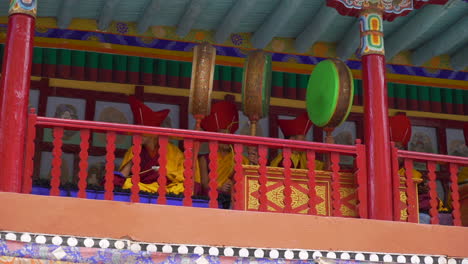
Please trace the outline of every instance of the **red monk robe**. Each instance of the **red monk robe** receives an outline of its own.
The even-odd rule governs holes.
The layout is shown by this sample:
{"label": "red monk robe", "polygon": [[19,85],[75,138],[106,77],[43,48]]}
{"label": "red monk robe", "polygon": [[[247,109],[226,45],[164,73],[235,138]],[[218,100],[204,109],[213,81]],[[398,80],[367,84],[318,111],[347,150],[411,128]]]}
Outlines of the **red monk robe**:
{"label": "red monk robe", "polygon": [[[142,148],[140,154],[140,182],[139,184],[140,190],[153,193],[157,193],[159,186],[157,182],[159,176],[158,168],[159,164],[159,146],[157,136],[151,135],[144,135],[142,139]],[[175,194],[181,194],[184,190],[184,178],[183,174],[184,170],[184,154],[174,145],[168,142],[166,156],[167,162],[166,166],[167,174],[167,192]],[[169,110],[163,110],[158,112],[154,112],[148,107],[141,102],[137,100],[132,95],[129,100],[136,124],[148,126],[160,126],[169,113]],[[119,170],[125,178],[116,176],[114,181],[117,186],[121,186],[124,189],[130,189],[132,185],[130,173],[133,164],[132,160],[133,156],[132,146],[125,155]],[[196,168],[194,178],[196,183],[200,182],[199,170]]]}
{"label": "red monk robe", "polygon": [[[304,112],[295,119],[293,120],[282,120],[278,119],[278,123],[282,132],[283,132],[285,138],[293,140],[300,140],[304,141],[305,137],[312,125],[312,123],[308,117],[307,112]],[[307,157],[306,152],[302,151],[294,151],[291,155],[291,168],[302,169],[307,169]],[[271,161],[270,166],[275,167],[283,167],[283,157],[282,153],[280,153]],[[323,170],[324,165],[323,162],[315,160],[315,170]]]}

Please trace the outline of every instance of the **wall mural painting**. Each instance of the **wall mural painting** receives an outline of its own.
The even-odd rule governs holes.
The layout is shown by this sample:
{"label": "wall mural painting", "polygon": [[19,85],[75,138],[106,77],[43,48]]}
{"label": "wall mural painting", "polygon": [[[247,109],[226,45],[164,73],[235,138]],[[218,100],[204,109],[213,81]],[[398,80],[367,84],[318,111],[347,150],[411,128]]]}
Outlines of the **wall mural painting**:
{"label": "wall mural painting", "polygon": [[[408,150],[412,151],[430,153],[438,153],[438,142],[437,137],[436,128],[432,127],[416,126],[412,126],[412,135],[410,141],[408,145]],[[426,170],[426,164],[419,162],[415,162],[413,167],[417,170]]]}
{"label": "wall mural painting", "polygon": [[[104,156],[89,156],[88,159],[88,173],[87,184],[90,186],[101,186],[106,173],[105,165],[106,163],[106,157]],[[114,169],[116,172],[119,168],[122,162],[122,158],[116,158],[114,162]]]}
{"label": "wall mural painting", "polygon": [[[84,120],[85,118],[86,102],[84,99],[80,99],[60,97],[49,97],[47,101],[46,116],[49,117]],[[79,131],[65,130],[64,134],[62,139],[64,144],[80,144],[80,138]],[[52,129],[44,129],[44,142],[52,142],[53,140]]]}
{"label": "wall mural painting", "polygon": [[455,129],[447,128],[446,131],[447,147],[448,155],[457,156],[468,157],[468,149],[467,142],[465,142],[463,131],[462,129]]}
{"label": "wall mural painting", "polygon": [[[129,124],[133,124],[133,116],[129,105],[125,103],[119,103],[111,102],[97,101],[96,103],[94,121],[108,122],[112,123]],[[116,140],[116,148],[125,149],[129,148],[132,143],[132,139],[130,136],[122,135],[117,135]],[[106,134],[102,133],[93,133],[93,146],[102,147],[106,147]]]}
{"label": "wall mural painting", "polygon": [[[355,143],[357,130],[356,129],[356,123],[352,121],[345,121],[332,132],[332,136],[334,137],[335,143],[335,144],[350,145],[354,145]],[[348,156],[340,155],[340,164],[351,165],[353,165],[354,159],[354,157],[350,156]],[[324,132],[323,137],[323,142],[325,142],[325,140],[326,136]]]}
{"label": "wall mural painting", "polygon": [[[74,165],[75,155],[71,153],[62,153],[62,157],[60,180],[61,185],[65,184],[75,183],[77,182],[77,178],[74,171]],[[41,152],[40,172],[39,179],[49,180],[51,179],[52,165],[53,157],[52,152]]]}
{"label": "wall mural painting", "polygon": [[36,109],[36,114],[38,109],[39,101],[40,91],[38,90],[31,89],[29,93],[29,103],[28,107],[29,109],[32,108]]}

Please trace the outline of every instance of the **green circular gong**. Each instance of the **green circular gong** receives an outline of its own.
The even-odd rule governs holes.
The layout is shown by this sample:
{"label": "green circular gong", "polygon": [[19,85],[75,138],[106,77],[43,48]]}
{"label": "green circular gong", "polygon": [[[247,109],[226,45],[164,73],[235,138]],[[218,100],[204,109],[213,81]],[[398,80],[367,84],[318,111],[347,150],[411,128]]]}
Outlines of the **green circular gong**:
{"label": "green circular gong", "polygon": [[333,128],[339,126],[347,117],[351,109],[354,92],[353,78],[351,71],[343,61],[335,59],[329,59],[321,62],[316,66],[311,75],[308,83],[306,97],[306,107],[310,119],[316,126]]}

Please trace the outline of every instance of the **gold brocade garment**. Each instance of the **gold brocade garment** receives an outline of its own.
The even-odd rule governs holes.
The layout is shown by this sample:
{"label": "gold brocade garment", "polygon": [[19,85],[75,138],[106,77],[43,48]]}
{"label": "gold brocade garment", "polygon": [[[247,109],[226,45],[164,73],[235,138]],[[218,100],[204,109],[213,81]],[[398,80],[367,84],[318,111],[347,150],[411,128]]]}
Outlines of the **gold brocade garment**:
{"label": "gold brocade garment", "polygon": [[[234,154],[232,151],[224,155],[219,152],[218,153],[218,162],[217,173],[218,175],[217,180],[218,184],[218,188],[222,187],[232,176],[233,175],[235,163],[234,158]],[[245,165],[249,164],[248,159],[243,156],[243,165]]]}
{"label": "gold brocade garment", "polygon": [[[299,169],[308,169],[306,152],[296,152],[291,154],[292,168]],[[283,167],[282,160],[283,162],[283,157],[282,153],[279,153],[272,161],[270,164],[271,167]],[[320,161],[316,160],[315,161],[315,170],[323,170],[324,166],[324,163]]]}
{"label": "gold brocade garment", "polygon": [[[167,187],[167,192],[175,194],[181,194],[184,190],[184,156],[182,152],[179,148],[174,145],[170,143],[167,146],[167,151],[166,155],[167,163],[166,162],[167,178],[168,182]],[[140,190],[152,193],[156,193],[159,189],[159,185],[156,181],[151,183],[146,184],[140,182],[139,185]],[[123,161],[120,167],[120,170],[129,162],[132,160],[133,157],[132,146],[127,152],[124,157]],[[195,165],[194,177],[195,183],[200,183],[200,177],[198,165],[198,161]],[[124,189],[130,189],[132,186],[131,178],[127,178],[124,183],[122,187]]]}

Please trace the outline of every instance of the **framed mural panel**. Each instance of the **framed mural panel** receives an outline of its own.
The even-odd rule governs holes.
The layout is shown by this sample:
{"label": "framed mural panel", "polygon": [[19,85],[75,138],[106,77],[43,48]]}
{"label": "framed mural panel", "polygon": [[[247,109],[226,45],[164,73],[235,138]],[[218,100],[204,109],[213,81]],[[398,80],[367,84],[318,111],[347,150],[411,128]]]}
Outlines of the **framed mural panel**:
{"label": "framed mural panel", "polygon": [[[110,102],[102,101],[97,101],[95,106],[95,110],[94,121],[108,122],[112,123],[129,124],[133,124],[133,115],[129,104],[123,103]],[[132,144],[132,140],[131,136],[123,135],[118,134],[116,138],[116,148],[124,149],[128,149]],[[106,133],[93,133],[93,146],[102,147],[106,146]]]}
{"label": "framed mural panel", "polygon": [[432,127],[418,126],[412,126],[412,135],[410,141],[408,145],[408,150],[412,151],[430,153],[438,153],[438,146],[437,133],[436,128]]}
{"label": "framed mural panel", "polygon": [[[105,177],[106,169],[105,171],[106,161],[106,157],[104,156],[89,156],[88,159],[88,176],[87,181],[88,185],[101,186],[102,182],[102,181]],[[115,167],[113,168],[116,172],[119,168],[123,160],[122,158],[116,158],[114,162]]]}
{"label": "framed mural panel", "polygon": [[38,110],[39,100],[40,92],[39,90],[31,89],[29,95],[29,108],[33,108],[36,109],[36,114]]}
{"label": "framed mural panel", "polygon": [[[76,182],[76,176],[74,172],[74,167],[75,155],[71,153],[62,153],[62,158],[61,171],[60,182],[61,184],[68,183],[72,183]],[[51,174],[53,157],[52,152],[41,152],[40,172],[39,179],[46,179],[51,180]]]}
{"label": "framed mural panel", "polygon": [[446,133],[447,151],[448,155],[457,156],[468,157],[468,151],[467,142],[465,142],[464,134],[462,129],[456,129],[448,128],[446,129]]}
{"label": "framed mural panel", "polygon": [[[61,97],[48,97],[46,111],[46,116],[49,117],[84,120],[85,118],[86,100],[82,99],[71,98]],[[80,144],[80,136],[79,131],[69,130],[65,130],[64,134],[62,139],[64,144]],[[52,129],[44,129],[44,141],[49,142],[53,141]]]}

